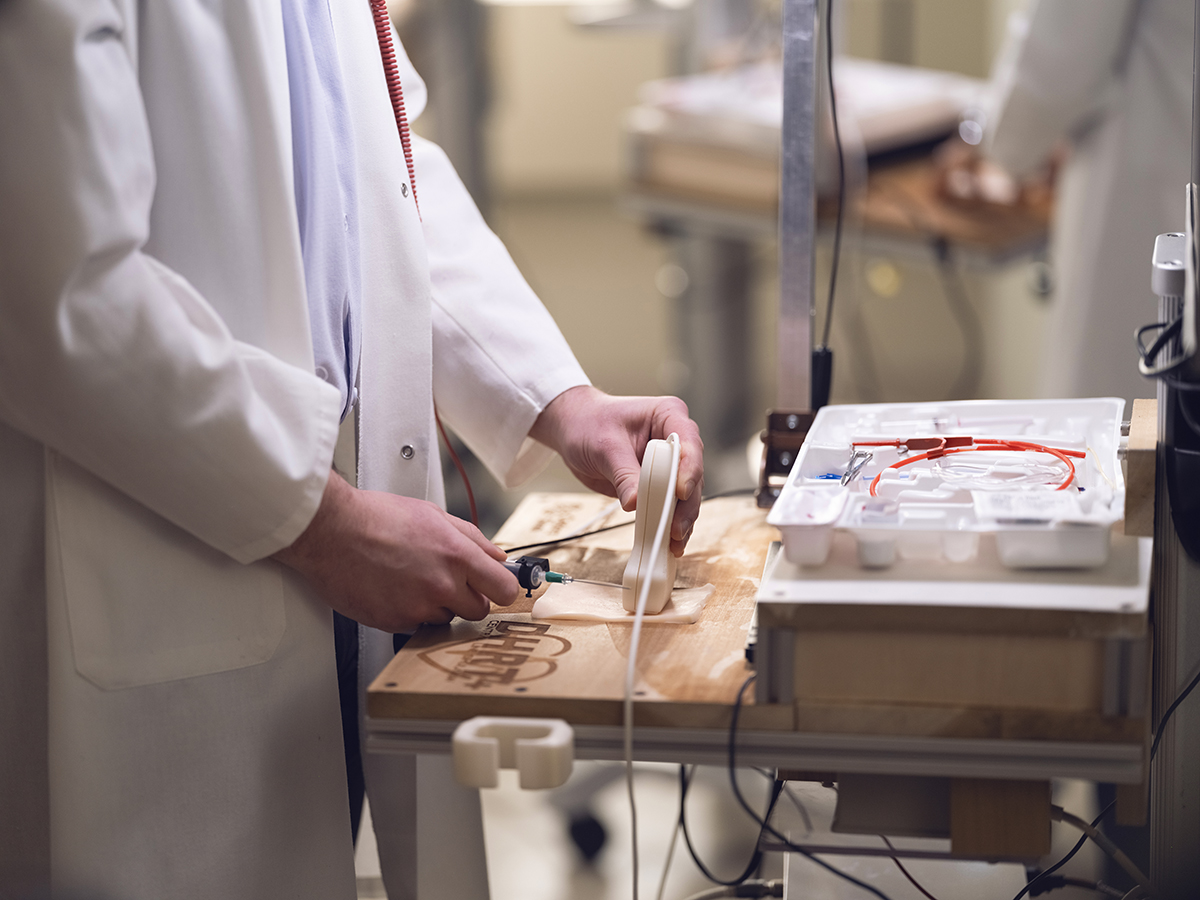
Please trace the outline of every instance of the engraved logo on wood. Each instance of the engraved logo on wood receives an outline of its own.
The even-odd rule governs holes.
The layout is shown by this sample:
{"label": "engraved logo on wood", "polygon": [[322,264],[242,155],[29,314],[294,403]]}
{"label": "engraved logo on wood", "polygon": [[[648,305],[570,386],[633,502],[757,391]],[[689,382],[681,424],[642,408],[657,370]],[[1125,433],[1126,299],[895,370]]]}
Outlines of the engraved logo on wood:
{"label": "engraved logo on wood", "polygon": [[464,681],[466,687],[474,689],[517,684],[533,681],[549,676],[558,668],[554,658],[561,656],[571,649],[570,641],[549,633],[551,625],[545,624],[491,620],[478,636],[429,649],[418,654],[423,661],[448,675],[450,679]]}

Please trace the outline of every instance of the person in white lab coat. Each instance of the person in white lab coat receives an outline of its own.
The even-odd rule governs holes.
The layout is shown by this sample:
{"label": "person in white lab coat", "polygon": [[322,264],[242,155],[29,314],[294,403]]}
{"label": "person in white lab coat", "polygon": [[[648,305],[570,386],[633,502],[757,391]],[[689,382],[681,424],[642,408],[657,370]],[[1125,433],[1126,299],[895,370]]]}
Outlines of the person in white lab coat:
{"label": "person in white lab coat", "polygon": [[1156,234],[1182,230],[1191,138],[1193,3],[1189,0],[1036,0],[1010,18],[1008,37],[992,77],[992,95],[984,143],[994,160],[1019,175],[1044,164],[1059,144],[1067,143],[1067,156],[1059,178],[1051,247],[1056,280],[1050,324],[1044,339],[1043,396],[1109,396],[1132,398],[1153,396],[1155,388],[1137,373],[1134,328],[1157,319],[1157,303],[1149,288],[1150,259]]}
{"label": "person in white lab coat", "polygon": [[[681,403],[671,398],[611,398],[591,387],[557,330],[435,146],[414,138],[420,216],[410,190],[367,0],[331,0],[329,7],[354,141],[363,327],[358,373],[356,487],[329,473],[344,400],[315,370],[294,192],[288,74],[279,0],[111,0],[0,0],[0,894],[45,883],[119,900],[353,898],[355,890],[329,606],[386,632],[486,613],[489,600],[512,602],[517,585],[478,530],[443,513],[433,406],[501,480],[516,484],[556,450],[587,485],[632,503],[644,441],[678,430],[685,444],[672,548],[681,553],[698,508],[702,471],[700,440]],[[390,635],[370,632],[363,664],[368,673],[388,657]],[[424,87],[399,54],[410,114],[424,106]]]}

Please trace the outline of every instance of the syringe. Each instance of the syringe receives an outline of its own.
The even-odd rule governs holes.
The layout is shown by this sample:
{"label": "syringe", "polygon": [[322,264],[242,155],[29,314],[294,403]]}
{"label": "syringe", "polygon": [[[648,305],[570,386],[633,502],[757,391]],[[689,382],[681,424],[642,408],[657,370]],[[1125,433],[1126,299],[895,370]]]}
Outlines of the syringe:
{"label": "syringe", "polygon": [[521,557],[514,560],[505,561],[503,565],[516,576],[521,587],[527,590],[527,597],[532,595],[532,591],[538,588],[544,583],[570,584],[576,582],[612,587],[621,587],[621,585],[607,582],[593,581],[586,579],[577,579],[568,574],[550,571],[548,558]]}
{"label": "syringe", "polygon": [[532,591],[538,588],[544,583],[554,583],[569,584],[575,580],[569,575],[549,570],[549,559],[523,556],[514,560],[505,561],[503,565],[516,576],[521,587],[526,589],[527,597],[532,595]]}

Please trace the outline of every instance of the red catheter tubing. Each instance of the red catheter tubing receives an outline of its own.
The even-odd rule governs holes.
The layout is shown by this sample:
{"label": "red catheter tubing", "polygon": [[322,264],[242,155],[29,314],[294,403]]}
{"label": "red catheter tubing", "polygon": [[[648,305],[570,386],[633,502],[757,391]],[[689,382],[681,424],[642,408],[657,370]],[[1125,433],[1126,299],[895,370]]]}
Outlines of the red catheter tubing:
{"label": "red catheter tubing", "polygon": [[[1065,480],[1057,486],[1054,490],[1065,490],[1073,481],[1077,472],[1070,457],[1083,459],[1086,455],[1084,451],[1064,450],[1028,442],[1011,440],[983,440],[974,443],[970,446],[942,446],[892,464],[879,472],[871,482],[869,492],[872,497],[877,496],[877,488],[884,472],[890,469],[897,469],[923,460],[934,459],[951,454],[969,452],[998,451],[1041,452],[1055,456],[1067,466],[1068,474]],[[861,445],[881,446],[888,445],[898,446],[900,442],[865,442]]]}

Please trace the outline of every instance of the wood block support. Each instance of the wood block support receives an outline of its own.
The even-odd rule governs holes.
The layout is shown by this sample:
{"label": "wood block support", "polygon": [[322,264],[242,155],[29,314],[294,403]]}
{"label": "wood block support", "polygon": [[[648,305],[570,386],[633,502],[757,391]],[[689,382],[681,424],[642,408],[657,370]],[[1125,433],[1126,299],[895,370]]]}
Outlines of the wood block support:
{"label": "wood block support", "polygon": [[1049,854],[1051,846],[1051,794],[1049,781],[1017,781],[970,779],[952,779],[950,796],[950,825],[952,853],[957,856],[984,858],[1034,859]]}
{"label": "wood block support", "polygon": [[1117,825],[1128,827],[1142,827],[1147,823],[1149,799],[1147,782],[1137,784],[1126,784],[1116,785],[1116,797],[1115,820]]}
{"label": "wood block support", "polygon": [[1155,477],[1158,427],[1157,418],[1157,401],[1152,399],[1137,399],[1133,401],[1126,457],[1125,534],[1142,537],[1152,537],[1154,532]]}

